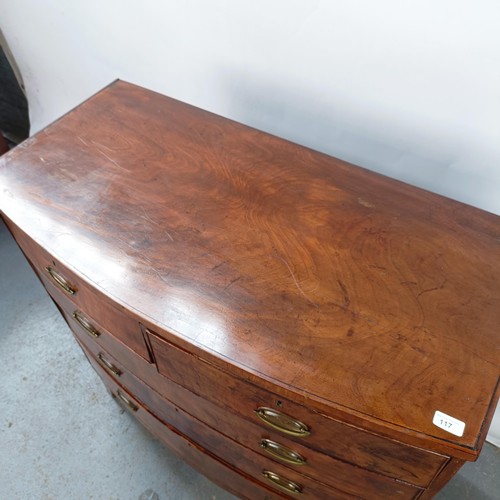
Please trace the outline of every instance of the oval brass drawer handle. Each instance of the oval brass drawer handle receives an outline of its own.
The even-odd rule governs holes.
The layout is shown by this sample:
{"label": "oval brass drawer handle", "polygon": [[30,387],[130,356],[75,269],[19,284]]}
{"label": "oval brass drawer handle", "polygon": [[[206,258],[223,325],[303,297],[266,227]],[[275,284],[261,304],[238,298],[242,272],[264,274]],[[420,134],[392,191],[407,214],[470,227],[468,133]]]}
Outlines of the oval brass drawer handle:
{"label": "oval brass drawer handle", "polygon": [[118,377],[122,375],[122,371],[118,368],[105,357],[103,353],[99,353],[98,358],[102,366],[111,374]]}
{"label": "oval brass drawer handle", "polygon": [[305,437],[310,434],[310,430],[307,425],[291,417],[271,408],[263,407],[259,407],[256,411],[257,416],[268,425],[275,429],[287,434],[298,437]]}
{"label": "oval brass drawer handle", "polygon": [[115,396],[117,397],[119,402],[124,404],[127,408],[134,412],[138,411],[138,406],[129,399],[123,392],[118,389],[117,388]]}
{"label": "oval brass drawer handle", "polygon": [[302,465],[306,463],[306,460],[298,453],[274,441],[267,439],[261,439],[260,445],[267,453],[274,457],[290,464],[297,465]]}
{"label": "oval brass drawer handle", "polygon": [[291,481],[281,477],[277,474],[268,470],[264,470],[263,473],[264,477],[270,482],[282,490],[288,493],[298,494],[302,493],[302,487],[295,483]]}
{"label": "oval brass drawer handle", "polygon": [[76,288],[71,284],[57,271],[50,265],[45,268],[54,282],[63,290],[67,293],[71,295],[76,294]]}
{"label": "oval brass drawer handle", "polygon": [[82,313],[78,311],[74,311],[72,315],[72,316],[75,320],[87,333],[96,338],[100,336],[101,332],[97,330],[94,326],[86,317],[82,315]]}

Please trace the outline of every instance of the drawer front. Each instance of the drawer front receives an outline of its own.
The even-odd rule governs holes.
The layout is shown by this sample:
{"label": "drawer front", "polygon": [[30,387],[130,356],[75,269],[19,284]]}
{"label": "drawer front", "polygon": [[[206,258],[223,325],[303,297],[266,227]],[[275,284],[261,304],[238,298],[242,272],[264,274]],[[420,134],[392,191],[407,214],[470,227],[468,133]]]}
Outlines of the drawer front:
{"label": "drawer front", "polygon": [[[361,492],[373,488],[385,498],[390,494],[396,497],[411,498],[415,488],[369,471],[358,474],[360,469],[350,466],[349,474],[345,475],[345,464],[327,455],[301,445],[273,431],[269,431],[250,421],[244,419],[200,397],[157,373],[153,365],[143,366],[145,362],[130,351],[114,350],[112,355],[94,340],[77,330],[73,330],[77,340],[92,354],[99,364],[119,382],[127,387],[157,415],[170,422],[172,418],[164,415],[165,398],[198,420],[203,422],[215,430],[270,460],[321,482],[350,491]],[[293,452],[292,458],[302,457],[305,462],[300,465],[289,461],[290,455],[284,449]],[[140,381],[133,375],[138,373],[143,381],[147,379],[149,387]],[[114,370],[109,370],[109,363],[114,366]],[[267,445],[265,450],[262,445],[264,441]],[[338,479],[344,476],[339,486]],[[138,359],[131,361],[131,355]],[[394,491],[401,492],[396,495]]]}
{"label": "drawer front", "polygon": [[144,358],[149,360],[150,358],[145,341],[138,323],[117,307],[113,306],[105,296],[99,294],[86,282],[59,262],[12,223],[7,220],[8,225],[18,244],[29,261],[49,293],[56,302],[67,309],[71,309],[71,314],[78,313],[83,325],[86,319],[85,312],[92,311],[93,317],[98,318],[101,325],[112,330],[117,337]]}
{"label": "drawer front", "polygon": [[[108,355],[103,359],[115,359],[119,369],[134,374],[158,392],[165,395],[192,415],[247,447],[263,455],[274,456],[276,461],[283,462],[282,458],[275,457],[276,451],[274,443],[294,452],[306,459],[305,469],[311,469],[306,473],[317,479],[328,483],[338,461],[327,454],[308,447],[304,440],[295,440],[269,427],[263,427],[256,421],[242,419],[232,411],[222,408],[218,404],[199,396],[158,374],[156,366],[147,362],[112,335],[98,322],[86,314],[86,317],[95,330],[99,332],[98,338],[92,335],[73,317],[74,305],[68,298],[58,292],[54,294],[63,315],[77,337],[96,357],[101,353],[113,353],[114,358]],[[403,479],[419,486],[427,485],[408,473],[412,469],[404,469],[399,477],[406,475]],[[390,467],[380,470],[383,467],[366,467],[367,469],[381,472],[392,477],[398,477],[397,472],[394,474],[395,467],[389,463]],[[388,446],[393,445],[392,441],[387,441]],[[362,446],[365,442],[358,442],[358,446]],[[241,427],[245,427],[245,432],[241,432]],[[294,465],[303,469],[304,465]],[[333,455],[338,456],[334,448]],[[346,430],[353,430],[350,426]],[[385,489],[381,486],[381,492]]]}
{"label": "drawer front", "polygon": [[[51,295],[68,325],[81,342],[87,343],[97,349],[103,349],[114,354],[119,359],[121,364],[125,366],[133,373],[143,380],[147,380],[153,376],[159,377],[156,365],[149,360],[145,359],[121,340],[118,331],[119,327],[115,327],[112,333],[101,324],[95,317],[88,313],[75,308],[75,305],[65,297],[58,294]],[[81,314],[90,326],[90,332],[88,326],[82,323],[81,319],[75,318],[75,311]],[[98,331],[98,335],[94,334]]]}
{"label": "drawer front", "polygon": [[88,358],[115,400],[157,438],[187,463],[220,486],[243,499],[277,500],[284,497],[280,494],[274,492],[264,485],[252,480],[249,476],[243,474],[230,465],[223,462],[174,428],[162,422],[146,409],[140,402],[121,386],[105,374],[94,359],[86,352]]}
{"label": "drawer front", "polygon": [[[266,481],[273,488],[286,492],[287,487],[294,488],[287,481],[298,486],[301,492],[300,498],[341,498],[364,497],[372,499],[403,498],[414,498],[421,490],[406,484],[397,482],[339,461],[331,461],[331,467],[328,479],[320,475],[319,479],[329,480],[330,486],[307,475],[314,469],[310,464],[299,468],[294,468],[257,453],[233,441],[191,415],[173,403],[165,399],[126,370],[110,354],[100,351],[97,358],[92,359],[92,355],[87,354],[98,371],[103,377],[103,369],[125,388],[128,394],[132,394],[161,420],[169,424],[192,440],[231,465],[250,475],[257,481]],[[246,422],[241,419],[239,432],[246,434]],[[273,481],[283,482],[284,486],[277,486]],[[263,475],[266,470],[269,474]]]}
{"label": "drawer front", "polygon": [[[150,341],[159,372],[171,380],[228,412],[235,413],[267,430],[271,430],[286,438],[303,446],[351,463],[366,469],[373,471],[423,487],[427,486],[448,460],[448,457],[399,443],[345,424],[310,410],[289,400],[229,374],[149,332]],[[290,430],[300,433],[302,424],[311,433],[299,437],[290,434]],[[256,414],[260,408],[260,415]]]}
{"label": "drawer front", "polygon": [[[339,461],[327,455],[303,446],[272,430],[265,429],[255,423],[244,419],[191,392],[159,374],[155,365],[148,364],[125,346],[104,331],[102,336],[97,339],[91,337],[75,325],[63,310],[64,315],[77,339],[84,348],[91,353],[100,365],[117,380],[131,389],[156,414],[162,414],[162,397],[150,395],[161,394],[191,415],[214,429],[257,453],[289,467],[327,484],[335,483],[335,478],[342,472],[337,470]],[[361,488],[367,487],[371,484],[377,484],[380,491],[392,490],[394,486],[393,480],[372,473],[367,476],[370,480],[366,483],[360,483]],[[289,456],[283,456],[283,448],[306,460],[304,464],[290,463]],[[144,394],[144,388],[153,389],[150,394]],[[137,383],[137,378],[148,384]],[[261,445],[266,442],[266,449]],[[357,487],[357,482],[350,487]],[[276,456],[281,452],[282,457]],[[110,363],[113,367],[110,371]]]}

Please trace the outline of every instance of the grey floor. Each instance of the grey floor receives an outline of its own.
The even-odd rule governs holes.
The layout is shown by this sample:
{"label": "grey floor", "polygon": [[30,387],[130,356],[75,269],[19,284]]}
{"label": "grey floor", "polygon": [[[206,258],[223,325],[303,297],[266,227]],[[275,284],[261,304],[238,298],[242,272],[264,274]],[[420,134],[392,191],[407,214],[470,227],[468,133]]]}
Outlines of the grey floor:
{"label": "grey floor", "polygon": [[[67,328],[0,220],[0,500],[53,499],[187,500],[194,499],[227,500],[234,498],[197,473],[172,454],[113,402],[72,338]],[[500,449],[486,443],[479,462],[467,464],[436,498],[443,499],[500,499]]]}

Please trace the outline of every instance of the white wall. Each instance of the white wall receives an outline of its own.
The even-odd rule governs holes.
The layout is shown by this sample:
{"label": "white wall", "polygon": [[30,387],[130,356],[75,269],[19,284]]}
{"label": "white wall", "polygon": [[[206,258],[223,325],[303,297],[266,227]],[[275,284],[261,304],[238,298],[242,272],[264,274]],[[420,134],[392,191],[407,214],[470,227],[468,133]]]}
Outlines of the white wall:
{"label": "white wall", "polygon": [[[32,131],[36,131],[117,77],[148,87],[168,95],[422,187],[500,214],[500,3],[496,0],[421,0],[415,3],[398,0],[182,0],[133,0],[18,0],[10,2],[3,1],[0,23],[23,75],[31,108]],[[494,421],[496,439],[500,442],[500,411]]]}

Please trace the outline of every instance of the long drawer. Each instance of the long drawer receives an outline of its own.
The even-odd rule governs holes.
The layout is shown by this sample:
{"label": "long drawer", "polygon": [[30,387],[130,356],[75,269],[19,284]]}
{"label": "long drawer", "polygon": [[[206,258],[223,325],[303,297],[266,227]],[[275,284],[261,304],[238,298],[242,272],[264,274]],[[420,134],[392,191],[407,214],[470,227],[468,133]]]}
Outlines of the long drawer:
{"label": "long drawer", "polygon": [[[233,466],[250,475],[258,481],[268,480],[273,488],[273,480],[278,480],[287,485],[294,484],[301,493],[301,498],[342,498],[365,497],[366,492],[370,491],[369,498],[377,499],[398,498],[415,498],[422,490],[407,484],[390,480],[384,477],[339,461],[331,460],[329,474],[318,475],[316,478],[306,475],[315,469],[312,465],[297,468],[284,464],[255,452],[228,438],[191,415],[172,402],[164,398],[143,383],[119,364],[110,354],[99,350],[95,358],[95,349],[90,358],[102,375],[103,369],[131,394],[154,413],[158,418],[172,426],[192,440],[217,456],[222,457]],[[246,433],[246,426],[244,422],[239,432]],[[320,480],[328,481],[329,486]],[[264,471],[268,471],[267,477]]]}
{"label": "long drawer", "polygon": [[93,311],[93,315],[99,318],[99,323],[104,327],[113,331],[116,336],[146,360],[151,359],[139,324],[125,313],[119,306],[112,304],[109,298],[99,293],[82,278],[56,259],[5,217],[7,225],[25,255],[47,290],[56,301],[71,304],[71,313],[76,315],[83,325],[88,321],[84,311]]}
{"label": "long drawer", "polygon": [[[72,305],[64,296],[57,296],[63,315],[77,337],[97,358],[101,354],[105,360],[110,360],[122,372],[135,374],[157,392],[165,396],[192,415],[229,437],[260,454],[275,457],[277,461],[291,463],[285,450],[285,457],[280,456],[276,457],[276,453],[283,455],[283,449],[291,450],[305,460],[305,464],[292,464],[292,466],[301,469],[307,474],[321,481],[329,482],[329,477],[333,476],[339,461],[335,456],[336,448],[327,453],[310,448],[303,441],[289,437],[270,427],[260,425],[259,421],[246,419],[223,407],[188,390],[158,373],[155,366],[146,362],[118,340],[94,320],[92,322],[93,328],[101,333],[98,337],[91,336],[72,315]],[[380,490],[385,491],[385,480],[389,488],[393,488],[393,480],[373,474],[369,482],[381,482]],[[372,435],[363,432],[361,438],[369,439]],[[385,445],[390,446],[394,442],[388,441]],[[359,440],[358,446],[363,445],[363,441]],[[376,439],[383,440],[377,436],[372,436]],[[191,369],[188,365],[183,369]],[[276,444],[280,447],[276,451]],[[407,468],[402,472],[407,472]]]}
{"label": "long drawer", "polygon": [[375,435],[325,416],[244,380],[235,377],[192,354],[160,338],[152,332],[148,332],[154,356],[160,373],[185,388],[225,409],[257,424],[275,430],[297,443],[373,471],[420,486],[426,487],[448,460],[448,457],[397,442]]}
{"label": "long drawer", "polygon": [[[70,323],[77,339],[98,361],[101,366],[116,379],[125,385],[157,414],[161,414],[166,397],[193,417],[211,427],[219,433],[234,440],[257,453],[299,473],[307,475],[319,481],[339,487],[337,478],[345,471],[345,464],[329,456],[303,446],[273,432],[265,429],[217,406],[153,371],[138,357],[124,346],[116,345],[111,356],[99,340],[91,339],[83,332]],[[349,465],[347,480],[349,489],[358,490],[360,486],[368,487],[377,486],[377,490],[385,494],[399,489],[405,494],[415,489],[403,483],[397,483],[393,480],[368,471],[360,477],[358,473],[359,469]],[[142,378],[148,380],[149,387],[139,381],[132,373],[140,373]],[[305,463],[297,463],[297,458],[302,459]]]}

